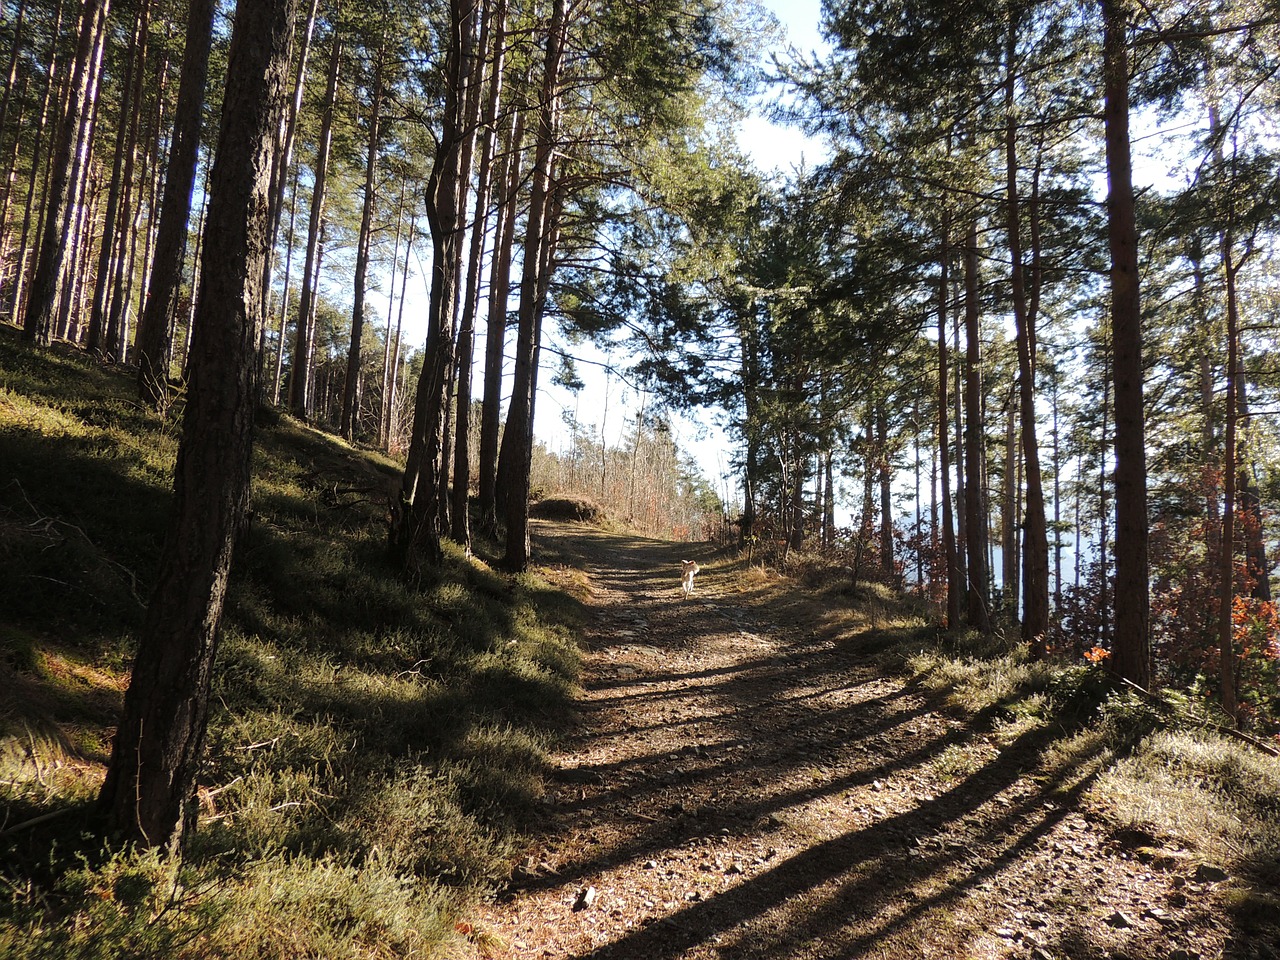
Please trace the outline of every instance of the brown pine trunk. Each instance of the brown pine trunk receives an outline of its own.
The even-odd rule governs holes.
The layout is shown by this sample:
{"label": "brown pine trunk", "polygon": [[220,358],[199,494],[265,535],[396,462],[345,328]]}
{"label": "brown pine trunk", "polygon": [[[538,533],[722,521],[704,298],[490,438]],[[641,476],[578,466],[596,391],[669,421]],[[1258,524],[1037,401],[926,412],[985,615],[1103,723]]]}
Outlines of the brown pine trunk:
{"label": "brown pine trunk", "polygon": [[498,530],[497,482],[501,425],[501,404],[507,316],[516,220],[518,213],[517,192],[521,177],[521,153],[524,130],[523,113],[514,112],[507,133],[502,175],[497,178],[503,190],[499,199],[489,283],[486,327],[485,374],[482,403],[478,469],[479,475],[477,506],[482,528],[491,535]]}
{"label": "brown pine trunk", "polygon": [[505,552],[502,565],[511,572],[523,571],[528,565],[530,550],[528,526],[530,481],[529,473],[532,451],[532,421],[537,371],[540,324],[549,274],[547,260],[555,231],[554,211],[556,207],[552,177],[554,152],[559,136],[559,77],[563,56],[567,23],[567,0],[553,0],[544,67],[531,195],[524,254],[515,359],[515,373],[512,397],[506,430],[514,433],[510,486],[505,492]]}
{"label": "brown pine trunk", "polygon": [[963,587],[959,566],[952,503],[950,450],[951,434],[948,416],[950,401],[948,394],[950,379],[948,364],[947,332],[949,315],[949,303],[950,219],[944,215],[939,257],[938,322],[938,445],[940,464],[942,512],[942,542],[946,572],[946,627],[953,630],[960,625],[961,598]]}
{"label": "brown pine trunk", "polygon": [[49,187],[46,192],[40,252],[32,282],[24,323],[24,339],[48,345],[53,337],[66,262],[66,253],[71,247],[76,214],[76,200],[79,188],[85,176],[86,148],[89,132],[87,119],[92,109],[98,68],[105,40],[109,0],[86,0],[82,12],[76,54],[68,89],[67,105],[59,126],[58,140],[53,154]]}
{"label": "brown pine trunk", "polygon": [[[45,74],[46,80],[42,94],[37,127],[32,152],[14,282],[13,302],[15,323],[24,327],[29,293],[28,261],[30,232],[41,180],[42,169],[49,173],[48,166],[43,160],[42,150],[47,141],[45,134],[49,119],[49,109],[61,79],[62,67],[58,42],[62,22],[64,1],[58,0],[50,42]],[[37,224],[36,237],[32,245],[38,248],[41,244],[39,223]]]}
{"label": "brown pine trunk", "polygon": [[1239,327],[1235,296],[1236,266],[1233,255],[1233,235],[1229,227],[1221,232],[1220,239],[1224,277],[1227,289],[1226,331],[1227,337],[1227,381],[1224,441],[1224,496],[1221,547],[1219,557],[1219,592],[1218,633],[1223,709],[1232,719],[1238,719],[1238,698],[1234,641],[1234,608],[1235,523],[1238,461],[1239,379],[1235,374],[1239,360]]}
{"label": "brown pine trunk", "polygon": [[266,252],[267,180],[258,173],[268,165],[272,134],[282,106],[288,35],[297,0],[240,0],[232,38],[221,129],[211,184],[205,262],[183,433],[176,466],[174,507],[156,591],[148,608],[112,756],[99,801],[112,829],[143,845],[175,848],[195,824],[194,794],[206,726],[209,689],[232,554],[248,508],[257,316],[262,257]]}
{"label": "brown pine trunk", "polygon": [[463,168],[464,141],[469,137],[464,125],[470,50],[475,32],[474,5],[464,0],[450,0],[450,40],[446,58],[444,119],[427,190],[426,206],[433,244],[432,273],[424,363],[415,400],[414,425],[401,494],[400,512],[392,531],[392,557],[411,575],[423,564],[436,566],[441,558],[441,491],[446,479],[444,463],[448,390],[454,356],[455,334],[452,321],[458,292],[457,251],[464,220],[465,189],[464,178],[469,172]]}
{"label": "brown pine trunk", "polygon": [[[296,61],[292,91],[285,114],[278,131],[272,157],[270,204],[268,214],[271,252],[265,260],[262,288],[263,304],[262,313],[264,317],[271,315],[270,307],[274,254],[278,243],[286,188],[296,134],[298,118],[301,108],[309,59],[320,0],[310,0],[309,11],[303,27],[301,48],[295,58],[292,51],[293,37],[290,41],[290,58]],[[282,296],[281,317],[281,337],[278,343],[276,368],[278,372],[283,352],[283,327],[287,304],[287,296]],[[274,394],[273,405],[279,404],[279,382],[273,385]],[[296,206],[296,192],[297,176],[295,172],[294,205],[291,209],[291,225]],[[286,267],[285,285],[287,289],[288,272]],[[336,23],[337,10],[333,16]]]}
{"label": "brown pine trunk", "polygon": [[894,552],[892,504],[892,470],[889,457],[887,416],[882,399],[877,402],[876,417],[877,458],[880,506],[880,547],[882,572],[890,584],[897,584],[897,575]]}
{"label": "brown pine trunk", "polygon": [[[469,547],[471,536],[470,532],[469,499],[471,465],[470,436],[475,319],[480,291],[481,269],[488,221],[495,152],[497,142],[496,131],[504,77],[506,36],[505,26],[507,7],[505,0],[499,0],[496,7],[486,19],[480,42],[481,53],[488,47],[486,33],[492,28],[493,39],[490,74],[481,130],[482,140],[477,183],[465,295],[458,335],[458,369],[452,515],[452,539]],[[476,92],[481,89],[482,70],[477,72]]]}
{"label": "brown pine trunk", "polygon": [[1003,594],[1003,606],[1006,614],[1015,621],[1019,614],[1020,576],[1017,560],[1017,513],[1020,490],[1017,481],[1019,456],[1017,423],[1018,413],[1018,401],[1016,393],[1012,391],[1007,403],[1006,422],[1004,490],[1001,515],[1002,576],[1004,581]]}
{"label": "brown pine trunk", "polygon": [[1150,682],[1148,535],[1141,319],[1136,221],[1130,152],[1125,0],[1102,0],[1106,155],[1109,180],[1108,209],[1111,268],[1113,368],[1115,395],[1115,427],[1116,571],[1113,667],[1121,677],[1146,688]]}
{"label": "brown pine trunk", "polygon": [[[407,180],[401,178],[399,198],[397,202],[395,220],[396,225],[390,276],[388,288],[387,323],[385,333],[382,378],[379,411],[378,443],[381,448],[385,449],[388,441],[388,418],[390,398],[390,382],[393,370],[392,361],[392,320],[395,304],[395,283],[399,260],[401,236]],[[406,272],[408,267],[406,260]]]}
{"label": "brown pine trunk", "polygon": [[321,235],[323,227],[325,194],[332,139],[334,108],[341,64],[342,41],[338,32],[337,7],[335,3],[331,52],[314,176],[303,277],[296,329],[290,384],[289,410],[300,419],[310,419],[314,408],[314,377],[313,360],[316,318],[313,306],[318,286]]}
{"label": "brown pine trunk", "polygon": [[361,361],[366,283],[375,196],[375,183],[381,112],[382,83],[386,46],[385,34],[377,55],[370,115],[362,216],[357,244],[350,346],[347,361],[340,426],[340,433],[349,440],[354,438],[358,422],[361,393]]}
{"label": "brown pine trunk", "polygon": [[124,162],[120,180],[119,219],[108,223],[105,228],[116,246],[110,274],[111,290],[108,298],[101,350],[114,360],[121,360],[126,306],[132,284],[132,269],[136,248],[136,207],[140,205],[141,184],[135,185],[134,173],[140,144],[144,86],[146,82],[150,2],[144,2],[139,18],[139,41],[134,52],[133,89],[129,97],[129,118],[127,135],[122,132]]}
{"label": "brown pine trunk", "polygon": [[290,194],[289,217],[281,294],[277,324],[277,350],[275,359],[271,397],[271,405],[278,408],[281,402],[281,393],[291,278],[292,261],[295,244],[295,229],[300,171],[295,171],[292,190]]}
{"label": "brown pine trunk", "polygon": [[[30,73],[24,70],[18,99],[20,104],[18,117],[13,129],[13,144],[0,178],[0,262],[0,305],[9,288],[7,267],[10,238],[9,229],[9,212],[21,140],[20,132],[25,118],[25,99]],[[19,7],[14,21],[9,63],[5,76],[4,94],[0,99],[0,131],[8,130],[9,111],[18,77],[18,67],[24,39],[23,33],[27,0],[20,0]]]}
{"label": "brown pine trunk", "polygon": [[991,630],[988,591],[987,544],[987,513],[982,479],[985,459],[985,430],[982,406],[982,367],[979,323],[977,230],[976,221],[970,221],[965,240],[965,317],[966,353],[964,403],[965,407],[964,454],[967,479],[964,516],[968,582],[967,589],[966,619],[970,625],[983,632]]}
{"label": "brown pine trunk", "polygon": [[138,361],[138,388],[142,402],[155,405],[162,402],[167,395],[169,338],[177,309],[197,165],[201,122],[207,79],[215,0],[190,0],[175,119],[169,152],[156,246],[147,299],[137,333]]}
{"label": "brown pine trunk", "polygon": [[396,406],[399,396],[398,382],[401,364],[401,334],[409,271],[409,262],[416,230],[417,218],[415,214],[410,221],[405,253],[405,262],[401,277],[401,288],[396,323],[394,341],[391,356],[386,418],[387,428],[387,445],[389,450],[399,435],[398,429],[401,425],[396,418]]}
{"label": "brown pine trunk", "polygon": [[1023,588],[1022,640],[1036,657],[1044,654],[1049,627],[1048,552],[1047,526],[1035,409],[1038,293],[1037,272],[1034,267],[1038,264],[1036,209],[1038,185],[1033,188],[1029,204],[1033,241],[1032,291],[1029,298],[1021,235],[1022,210],[1018,184],[1015,59],[1016,23],[1013,19],[1009,27],[1006,51],[1006,116],[1005,139],[1006,173],[1006,224],[1011,262],[1011,288],[1019,364],[1019,401],[1025,505],[1022,522],[1023,535],[1021,551]]}

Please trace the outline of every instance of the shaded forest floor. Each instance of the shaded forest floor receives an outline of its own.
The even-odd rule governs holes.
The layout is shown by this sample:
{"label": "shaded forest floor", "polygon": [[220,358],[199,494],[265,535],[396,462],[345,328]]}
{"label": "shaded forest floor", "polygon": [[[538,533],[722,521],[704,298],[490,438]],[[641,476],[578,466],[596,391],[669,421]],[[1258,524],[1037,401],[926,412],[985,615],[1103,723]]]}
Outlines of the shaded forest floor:
{"label": "shaded forest floor", "polygon": [[[934,645],[933,631],[895,616],[893,601],[834,604],[785,581],[688,547],[602,532],[590,526],[541,524],[535,534],[545,561],[559,563],[559,581],[585,599],[589,610],[581,722],[557,758],[542,829],[505,891],[467,923],[476,957],[632,958],[1063,957],[1189,958],[1278,956],[1274,885],[1238,875],[1227,850],[1192,849],[1192,837],[1139,827],[1112,806],[1118,787],[1098,788],[1117,760],[1107,730],[1130,719],[1054,706],[1034,684],[1007,683],[982,710],[961,708],[937,661],[909,659],[913,650]],[[690,555],[704,563],[693,600],[680,599],[678,561]]]}

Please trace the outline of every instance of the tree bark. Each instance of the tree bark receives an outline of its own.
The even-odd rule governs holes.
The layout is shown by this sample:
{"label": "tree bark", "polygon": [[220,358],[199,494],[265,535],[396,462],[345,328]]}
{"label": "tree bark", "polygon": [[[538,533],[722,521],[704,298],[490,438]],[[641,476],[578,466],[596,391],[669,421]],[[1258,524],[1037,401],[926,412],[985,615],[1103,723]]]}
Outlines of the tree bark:
{"label": "tree bark", "polygon": [[567,0],[553,0],[544,66],[530,204],[525,242],[515,359],[514,383],[506,430],[514,431],[511,485],[505,493],[506,534],[503,567],[512,572],[523,571],[528,565],[530,550],[528,531],[530,481],[529,466],[532,450],[532,420],[540,322],[548,277],[543,272],[554,227],[553,211],[555,186],[552,177],[555,148],[559,139],[560,76],[567,23]]}
{"label": "tree bark", "polygon": [[[490,76],[483,115],[481,152],[476,181],[476,194],[464,300],[458,336],[456,423],[453,469],[452,539],[469,547],[471,539],[469,501],[471,464],[470,435],[475,320],[479,300],[481,271],[489,213],[498,117],[502,94],[505,60],[507,3],[499,0],[496,7],[486,19],[480,42],[482,55],[487,45],[486,32],[493,30]],[[483,56],[476,86],[477,94],[481,88]]]}
{"label": "tree bark", "polygon": [[961,614],[962,579],[959,568],[952,503],[950,449],[951,435],[948,414],[950,407],[947,335],[949,306],[950,218],[944,214],[941,234],[939,260],[938,319],[938,442],[940,465],[942,513],[942,540],[947,583],[946,598],[946,626],[951,630],[959,627]]}
{"label": "tree bark", "polygon": [[893,471],[890,463],[888,437],[888,421],[883,399],[877,401],[876,416],[877,458],[880,504],[880,547],[882,572],[891,584],[897,584],[897,573],[894,552],[892,505],[892,487]]}
{"label": "tree bark", "polygon": [[191,832],[197,808],[193,800],[207,720],[209,688],[216,651],[219,625],[235,543],[248,507],[257,322],[262,258],[267,255],[266,211],[271,139],[283,102],[287,42],[297,0],[240,0],[231,43],[220,137],[211,182],[204,264],[183,433],[176,466],[174,506],[157,585],[141,631],[139,648],[99,803],[112,828],[137,843],[174,849]]}
{"label": "tree bark", "polygon": [[137,235],[135,229],[142,184],[135,184],[134,171],[137,164],[141,133],[143,98],[146,76],[150,3],[145,1],[140,15],[139,40],[135,54],[136,60],[133,70],[133,90],[129,98],[129,132],[124,136],[124,163],[120,181],[120,209],[117,221],[105,225],[116,251],[111,258],[110,281],[111,285],[101,346],[102,351],[115,361],[122,361],[126,307],[131,288]]}
{"label": "tree bark", "polygon": [[1111,265],[1113,368],[1116,412],[1115,421],[1116,574],[1113,667],[1122,678],[1146,688],[1150,680],[1148,534],[1142,341],[1136,218],[1132,177],[1129,131],[1128,69],[1125,0],[1102,0],[1106,155],[1109,182],[1108,211]]}
{"label": "tree bark", "polygon": [[340,432],[348,440],[355,438],[361,395],[361,361],[366,283],[375,196],[375,186],[383,88],[383,74],[386,51],[386,39],[385,34],[378,50],[370,114],[363,205],[355,268],[351,336],[344,387]]}
{"label": "tree bark", "polygon": [[497,483],[501,426],[501,403],[508,306],[516,220],[518,215],[517,191],[521,178],[521,153],[524,134],[524,114],[514,110],[507,133],[502,176],[498,178],[504,192],[499,198],[489,282],[486,327],[485,368],[479,449],[479,479],[477,505],[481,525],[488,533],[495,534],[499,526]]}
{"label": "tree bark", "polygon": [[463,161],[465,139],[464,118],[470,65],[468,58],[475,28],[475,5],[467,0],[450,0],[450,34],[444,74],[445,98],[444,119],[426,194],[426,208],[433,244],[432,273],[424,363],[415,400],[414,426],[401,493],[400,511],[392,530],[392,557],[411,576],[422,564],[437,565],[441,558],[441,489],[447,478],[443,470],[448,385],[454,357],[455,337],[452,320],[458,291],[457,250],[464,224],[465,191]]}
{"label": "tree bark", "polygon": [[24,339],[46,345],[52,341],[67,254],[72,244],[77,192],[84,175],[88,129],[87,118],[91,109],[106,31],[110,0],[84,0],[75,60],[71,76],[66,109],[59,127],[58,142],[52,158],[52,173],[46,199],[40,253],[30,289],[30,299],[24,320]]}
{"label": "tree bark", "polygon": [[[308,13],[304,24],[301,47],[295,59],[292,52],[292,37],[290,47],[290,58],[296,60],[292,93],[279,129],[272,157],[270,205],[269,209],[270,253],[265,263],[262,288],[264,317],[271,315],[270,304],[274,257],[279,237],[285,191],[291,165],[299,114],[301,109],[310,54],[320,0],[310,0]],[[281,338],[278,345],[276,382],[273,386],[273,406],[279,403],[279,372],[283,350],[283,336],[284,318],[287,308],[288,270],[286,266],[285,288],[281,308]],[[296,210],[296,187],[298,179],[295,173],[290,226],[292,243],[293,216]],[[338,11],[334,15],[335,23]]]}
{"label": "tree bark", "polygon": [[153,405],[162,403],[167,395],[169,338],[177,310],[198,159],[200,134],[216,0],[190,0],[175,119],[169,153],[154,262],[151,272],[148,295],[136,337],[139,368],[137,382],[142,402]]}
{"label": "tree bark", "polygon": [[306,250],[290,382],[290,411],[300,419],[306,420],[312,415],[314,406],[313,389],[314,374],[313,363],[316,318],[313,306],[318,281],[321,237],[328,168],[332,141],[333,116],[341,64],[342,45],[335,3],[332,43],[313,184]]}
{"label": "tree bark", "polygon": [[987,513],[982,479],[985,459],[985,429],[982,406],[982,364],[979,322],[977,224],[971,219],[967,230],[965,244],[965,314],[966,354],[964,399],[965,407],[964,453],[967,479],[964,516],[967,562],[966,619],[970,625],[983,632],[991,630],[988,590],[987,545]]}

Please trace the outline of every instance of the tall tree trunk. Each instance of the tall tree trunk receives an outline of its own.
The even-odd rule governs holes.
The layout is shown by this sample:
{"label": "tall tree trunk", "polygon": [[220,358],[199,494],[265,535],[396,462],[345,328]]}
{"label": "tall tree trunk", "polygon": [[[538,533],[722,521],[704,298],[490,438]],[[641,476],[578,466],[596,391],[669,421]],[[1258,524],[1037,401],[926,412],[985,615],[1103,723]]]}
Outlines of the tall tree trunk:
{"label": "tall tree trunk", "polygon": [[967,568],[968,572],[966,618],[970,625],[983,632],[991,630],[988,592],[987,543],[987,513],[982,479],[985,460],[985,427],[982,406],[982,367],[979,323],[977,225],[972,219],[967,229],[965,245],[965,326],[966,336],[964,457],[966,462],[965,512]]}
{"label": "tall tree trunk", "polygon": [[397,423],[395,418],[398,389],[397,385],[401,359],[401,334],[409,271],[409,262],[416,229],[417,217],[415,213],[410,220],[405,253],[405,263],[401,278],[401,289],[396,321],[394,345],[392,349],[390,366],[391,372],[389,383],[386,418],[387,426],[387,444],[389,450],[392,446],[392,441],[396,436]]}
{"label": "tall tree trunk", "polygon": [[1106,156],[1109,182],[1108,209],[1111,268],[1113,363],[1116,414],[1115,421],[1116,572],[1114,668],[1121,677],[1146,688],[1150,682],[1148,535],[1141,319],[1136,218],[1130,156],[1126,0],[1102,0]]}
{"label": "tall tree trunk", "polygon": [[[1234,225],[1236,219],[1235,200],[1236,191],[1233,186],[1228,192],[1225,222],[1218,232],[1220,254],[1223,265],[1225,304],[1229,330],[1232,326],[1236,331],[1234,346],[1236,360],[1228,365],[1227,376],[1235,380],[1234,390],[1236,489],[1237,509],[1240,514],[1250,595],[1255,599],[1269,601],[1271,597],[1269,577],[1270,565],[1266,554],[1260,496],[1247,461],[1241,450],[1240,427],[1248,422],[1249,408],[1241,345],[1239,339],[1239,301],[1237,293],[1237,280],[1240,267],[1247,254],[1240,258],[1236,257]],[[1209,127],[1218,166],[1225,170],[1228,166],[1223,147],[1223,131],[1216,103],[1210,102],[1208,110]]]}
{"label": "tall tree trunk", "polygon": [[507,432],[515,431],[512,479],[506,494],[504,567],[511,572],[526,569],[530,551],[528,526],[532,422],[537,371],[540,325],[549,275],[548,257],[555,231],[555,186],[552,179],[554,156],[560,133],[560,76],[567,31],[567,0],[553,0],[544,66],[530,204],[525,241],[515,358],[515,371],[512,398],[507,421]]}
{"label": "tall tree trunk", "polygon": [[174,507],[156,591],[148,607],[124,709],[99,802],[112,828],[143,845],[175,848],[195,825],[194,793],[206,727],[209,690],[232,554],[248,507],[257,317],[262,256],[266,253],[267,179],[259,174],[269,163],[271,137],[282,106],[288,35],[297,0],[239,0],[231,43],[222,124],[212,178],[205,262],[183,434],[176,465]]}
{"label": "tall tree trunk", "polygon": [[938,443],[940,463],[942,514],[942,541],[947,583],[946,596],[946,625],[950,630],[959,627],[961,614],[962,578],[959,567],[952,503],[950,451],[951,435],[948,414],[950,408],[947,334],[949,311],[950,218],[944,214],[941,235],[939,259],[938,318]]}
{"label": "tall tree trunk", "polygon": [[[465,296],[458,336],[458,361],[457,402],[453,486],[452,539],[470,547],[470,517],[468,508],[471,470],[470,433],[475,320],[479,301],[481,270],[487,230],[499,114],[505,67],[507,0],[499,0],[496,6],[486,19],[480,42],[482,55],[487,45],[486,31],[493,30],[491,64],[482,124],[483,137],[477,179]],[[477,95],[481,88],[482,71],[477,71]]]}
{"label": "tall tree trunk", "polygon": [[67,252],[72,244],[72,232],[76,219],[76,198],[87,167],[88,117],[93,108],[98,70],[105,41],[109,0],[84,0],[75,60],[70,79],[66,109],[59,125],[58,141],[52,159],[50,186],[46,192],[40,253],[32,282],[24,323],[24,339],[48,345],[52,340]]}
{"label": "tall tree trunk", "polygon": [[289,205],[289,221],[277,326],[277,351],[275,359],[271,397],[271,406],[278,407],[281,402],[281,393],[291,278],[292,262],[295,245],[295,229],[300,176],[300,170],[295,170]]}
{"label": "tall tree trunk", "polygon": [[896,583],[897,575],[894,552],[892,505],[892,475],[888,445],[888,422],[883,399],[878,399],[875,419],[877,446],[877,460],[880,506],[880,547],[882,572],[891,584]]}
{"label": "tall tree trunk", "polygon": [[212,27],[216,0],[190,0],[176,110],[167,166],[154,263],[151,273],[148,294],[137,334],[138,360],[138,388],[142,402],[155,405],[164,401],[168,388],[169,333],[174,324],[178,304],[199,152],[199,141],[212,37]]}
{"label": "tall tree trunk", "polygon": [[506,136],[502,175],[498,178],[503,194],[499,197],[490,273],[486,324],[485,375],[482,401],[479,452],[479,480],[477,504],[481,527],[491,534],[497,533],[499,523],[497,488],[504,353],[515,228],[518,213],[517,192],[521,177],[521,152],[524,133],[524,114],[514,110]]}
{"label": "tall tree trunk", "polygon": [[[301,47],[295,59],[292,52],[293,36],[290,42],[290,58],[296,60],[292,94],[277,134],[272,157],[270,202],[268,217],[270,239],[269,254],[265,261],[262,288],[264,317],[271,315],[270,304],[274,253],[278,243],[283,210],[283,203],[291,165],[299,114],[301,110],[309,59],[320,0],[309,0],[308,13],[303,27]],[[296,205],[296,191],[297,177],[295,173],[293,203],[291,207],[291,233]],[[281,308],[281,336],[283,337],[284,314],[287,310],[287,294]],[[273,386],[274,393],[273,406],[279,403],[279,382]],[[280,366],[280,357],[283,353],[283,339],[281,339],[277,356],[277,371]],[[335,9],[333,18],[336,24],[339,10]],[[288,283],[288,274],[286,269],[285,287]]]}
{"label": "tall tree trunk", "polygon": [[1062,605],[1062,557],[1061,488],[1062,465],[1060,443],[1059,398],[1058,394],[1059,374],[1056,358],[1052,362],[1052,458],[1053,480],[1054,580],[1053,601],[1055,617],[1059,617]]}
{"label": "tall tree trunk", "polygon": [[[13,143],[8,160],[0,174],[0,257],[0,305],[6,295],[8,286],[6,271],[10,238],[9,229],[9,212],[13,188],[16,178],[16,167],[22,138],[20,134],[25,116],[25,98],[30,71],[24,71],[19,99],[21,105],[17,122],[13,131]],[[27,0],[20,0],[13,26],[13,34],[10,49],[9,65],[6,71],[4,92],[0,100],[0,132],[8,130],[9,111],[18,77],[18,66],[23,48],[23,31],[27,4]]]}
{"label": "tall tree trunk", "polygon": [[136,211],[140,204],[141,184],[135,184],[134,174],[140,144],[144,90],[146,86],[150,2],[144,0],[139,27],[140,41],[135,52],[136,61],[133,68],[133,90],[130,96],[128,131],[124,138],[124,163],[120,181],[120,206],[118,222],[107,224],[106,229],[112,233],[112,242],[119,245],[112,261],[111,281],[112,287],[108,302],[102,350],[116,362],[124,359],[121,347],[124,340],[125,314],[132,286],[133,263],[136,250]]}
{"label": "tall tree trunk", "polygon": [[139,50],[144,47],[150,3],[145,1],[137,10],[121,91],[120,126],[115,143],[95,288],[85,345],[92,352],[104,351],[110,295],[117,257],[121,255],[126,234],[118,228],[120,198],[123,191],[125,154],[128,147],[128,139],[124,134],[127,118],[133,115],[133,99],[135,90],[134,75],[140,64]]}
{"label": "tall tree trunk", "polygon": [[383,90],[383,74],[386,51],[386,38],[384,34],[377,56],[370,114],[362,216],[357,244],[350,346],[348,355],[340,427],[341,434],[349,440],[354,438],[358,422],[361,393],[361,361],[366,283],[375,199],[375,183]]}
{"label": "tall tree trunk", "polygon": [[[1201,417],[1201,463],[1204,471],[1205,539],[1207,556],[1216,562],[1220,545],[1221,523],[1217,474],[1222,464],[1217,448],[1217,417],[1214,399],[1213,360],[1210,354],[1210,338],[1198,338],[1198,364]],[[1203,264],[1203,252],[1197,241],[1188,253],[1193,269],[1193,300],[1199,331],[1210,330]]]}
{"label": "tall tree trunk", "polygon": [[[49,117],[49,109],[60,80],[61,64],[58,41],[62,23],[64,0],[58,0],[52,27],[45,75],[46,81],[42,94],[37,127],[33,144],[27,194],[25,201],[13,290],[14,321],[25,328],[28,294],[23,292],[28,288],[27,264],[29,249],[28,244],[42,167],[42,150],[47,140],[45,133]],[[41,245],[37,238],[35,246]]]}
{"label": "tall tree trunk", "polygon": [[313,184],[306,250],[290,382],[290,411],[300,419],[307,419],[313,414],[313,360],[316,318],[313,306],[318,286],[321,234],[323,225],[325,195],[332,140],[334,109],[341,64],[342,44],[335,2],[332,42]]}
{"label": "tall tree trunk", "polygon": [[[407,179],[401,178],[400,191],[396,207],[393,253],[388,291],[388,302],[379,413],[378,443],[381,448],[385,449],[388,441],[388,424],[390,381],[393,373],[392,360],[392,320],[395,304],[395,282],[399,261],[400,243],[404,211],[404,202],[407,189]],[[406,260],[406,272],[408,267]]]}
{"label": "tall tree trunk", "polygon": [[1034,656],[1043,655],[1049,628],[1048,552],[1047,525],[1035,408],[1038,293],[1037,203],[1038,173],[1035,179],[1028,210],[1032,221],[1033,249],[1032,292],[1028,297],[1022,240],[1022,208],[1018,183],[1016,96],[1016,36],[1018,27],[1016,17],[1010,21],[1006,50],[1006,115],[1005,138],[1006,179],[1006,225],[1011,263],[1011,295],[1017,334],[1022,454],[1025,494],[1022,547],[1023,597],[1022,639]]}
{"label": "tall tree trunk", "polygon": [[1003,582],[1003,607],[1009,618],[1016,620],[1019,614],[1020,576],[1017,560],[1017,543],[1018,529],[1017,518],[1020,490],[1017,482],[1019,455],[1017,420],[1018,416],[1018,400],[1016,390],[1008,397],[1006,415],[1004,492],[1001,519],[1002,574]]}
{"label": "tall tree trunk", "polygon": [[1227,383],[1224,440],[1224,495],[1219,577],[1218,633],[1223,709],[1232,719],[1238,719],[1236,664],[1233,637],[1236,491],[1238,408],[1236,368],[1238,360],[1238,319],[1234,305],[1235,266],[1232,255],[1232,234],[1230,228],[1222,231],[1222,250],[1224,277],[1228,287],[1227,332]]}
{"label": "tall tree trunk", "polygon": [[475,5],[467,0],[450,0],[450,28],[445,70],[445,102],[443,123],[426,194],[426,207],[433,243],[432,273],[424,363],[415,400],[414,425],[401,494],[400,512],[392,530],[392,556],[411,575],[422,564],[437,565],[443,555],[440,544],[441,490],[446,480],[443,465],[449,378],[453,363],[455,341],[452,320],[458,291],[457,250],[464,224],[465,188],[463,162],[464,142],[468,136],[463,123],[471,65],[469,59],[475,31]]}

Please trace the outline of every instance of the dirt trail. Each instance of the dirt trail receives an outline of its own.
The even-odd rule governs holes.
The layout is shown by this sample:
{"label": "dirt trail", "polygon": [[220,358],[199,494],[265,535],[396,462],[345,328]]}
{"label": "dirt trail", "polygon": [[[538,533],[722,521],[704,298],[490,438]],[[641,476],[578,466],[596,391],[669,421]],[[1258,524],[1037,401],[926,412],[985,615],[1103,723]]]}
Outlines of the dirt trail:
{"label": "dirt trail", "polygon": [[1032,957],[1206,958],[1221,955],[1227,933],[1214,919],[1210,883],[1200,883],[1177,858],[1155,866],[1113,841],[1077,809],[1079,792],[1090,782],[1084,757],[1049,768],[1040,761],[1043,733],[999,743],[989,729],[948,715],[922,690],[881,674],[869,652],[875,633],[844,636],[807,616],[748,604],[723,575],[704,570],[692,601],[679,597],[679,560],[691,553],[685,546],[602,533],[586,525],[538,524],[539,553],[586,572],[592,591],[581,722],[558,758],[547,806],[551,822],[506,891],[474,920],[489,957],[671,960],[675,958]]}

